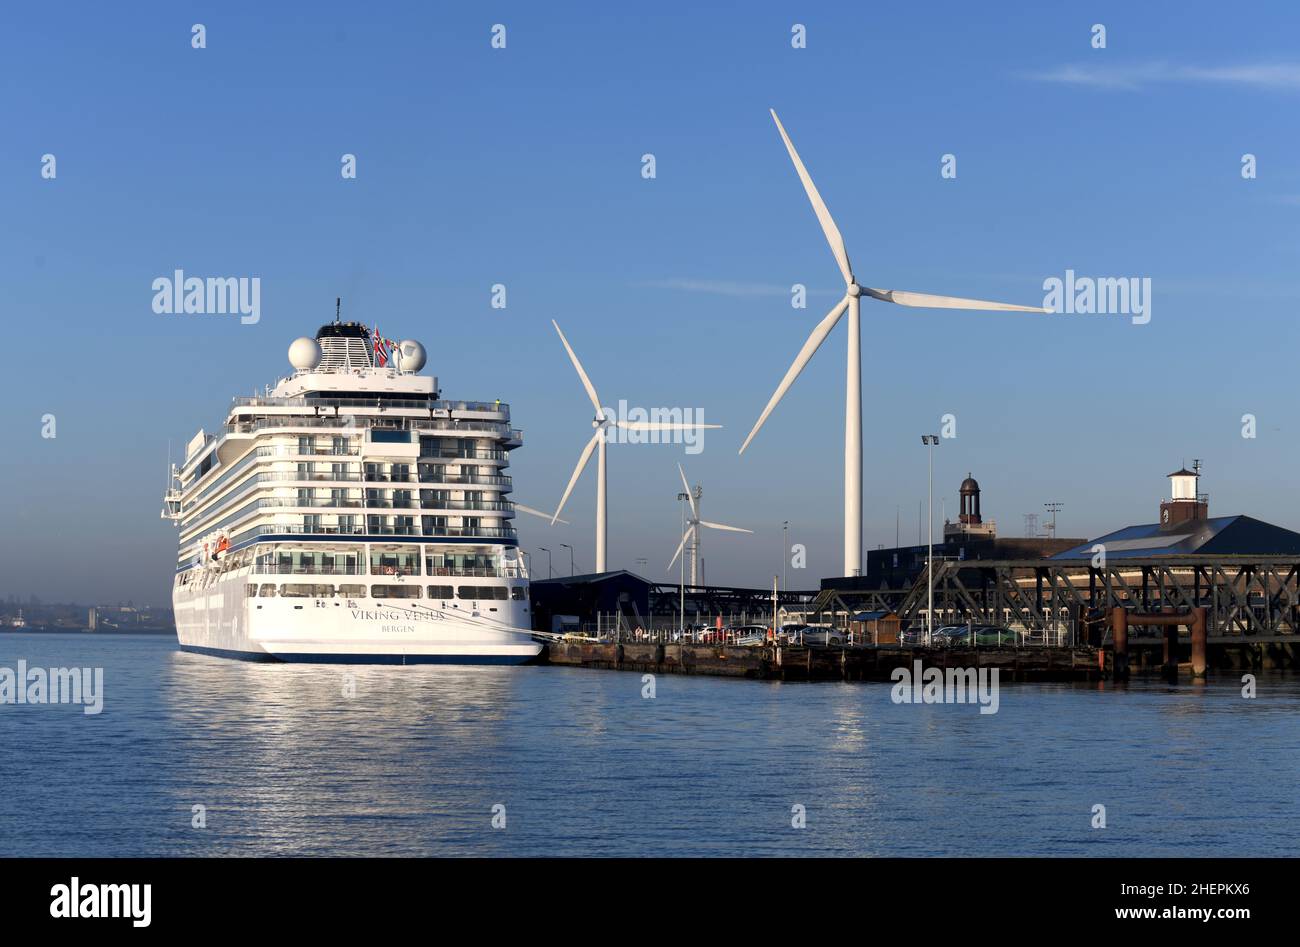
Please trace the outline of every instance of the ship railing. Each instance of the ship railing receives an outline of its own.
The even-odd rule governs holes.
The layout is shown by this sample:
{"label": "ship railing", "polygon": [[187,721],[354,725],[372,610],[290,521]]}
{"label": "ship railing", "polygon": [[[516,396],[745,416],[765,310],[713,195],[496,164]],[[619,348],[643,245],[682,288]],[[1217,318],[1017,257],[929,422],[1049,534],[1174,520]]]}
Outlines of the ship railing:
{"label": "ship railing", "polygon": [[524,577],[521,570],[514,568],[491,567],[481,568],[430,566],[426,568],[426,575],[433,577],[476,577],[515,578]]}
{"label": "ship railing", "polygon": [[512,527],[433,527],[425,530],[418,526],[377,526],[373,527],[359,526],[344,527],[324,525],[310,527],[293,524],[264,524],[256,529],[257,535],[358,535],[407,536],[417,537],[422,536],[461,538],[469,540],[496,539],[517,539],[517,531]]}
{"label": "ship railing", "polygon": [[419,484],[477,485],[490,486],[512,486],[512,477],[503,476],[412,474],[402,475],[349,472],[316,471],[310,472],[275,471],[258,474],[253,482],[325,482]]}
{"label": "ship railing", "polygon": [[329,417],[302,417],[287,416],[262,418],[252,421],[241,421],[225,424],[222,429],[228,433],[248,434],[264,430],[291,428],[315,428],[345,430],[359,430],[370,428],[389,430],[456,432],[481,432],[511,436],[513,431],[507,423],[478,419],[389,419],[376,423],[378,419],[351,416]]}
{"label": "ship railing", "polygon": [[322,447],[305,450],[296,445],[268,445],[257,447],[257,456],[261,457],[270,456],[360,456],[360,447]]}
{"label": "ship railing", "polygon": [[[257,456],[360,456],[360,446],[338,448],[330,446],[313,447],[303,450],[299,445],[265,445],[257,447]],[[507,460],[507,452],[499,449],[474,449],[440,448],[420,453],[419,459],[500,460]]]}
{"label": "ship railing", "polygon": [[380,394],[373,398],[317,398],[289,397],[240,397],[232,399],[232,404],[237,407],[298,407],[310,409],[316,406],[343,407],[371,407],[378,406],[443,411],[475,411],[508,413],[510,409],[506,402],[449,401],[437,399],[410,399],[390,398]]}
{"label": "ship railing", "polygon": [[255,566],[253,572],[259,575],[327,575],[358,576],[366,574],[364,568],[360,566],[353,567],[343,566],[293,566],[276,563],[270,563],[258,562]]}
{"label": "ship railing", "polygon": [[363,509],[444,510],[494,512],[514,512],[514,504],[510,501],[472,501],[441,499],[420,500],[414,499],[407,500],[375,498],[313,498],[291,497],[268,497],[259,501],[260,507],[278,507]]}

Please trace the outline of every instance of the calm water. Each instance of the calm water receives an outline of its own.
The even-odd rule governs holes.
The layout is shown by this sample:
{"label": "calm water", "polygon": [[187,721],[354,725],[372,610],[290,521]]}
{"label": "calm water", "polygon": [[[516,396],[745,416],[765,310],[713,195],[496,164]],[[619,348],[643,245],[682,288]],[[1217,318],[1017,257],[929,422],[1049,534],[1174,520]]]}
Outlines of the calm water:
{"label": "calm water", "polygon": [[[775,855],[1083,854],[1098,855],[1300,855],[1300,677],[1262,675],[1257,700],[1242,700],[1237,678],[1218,678],[1199,686],[1136,681],[1128,686],[1005,685],[997,715],[980,715],[975,706],[895,706],[886,684],[788,684],[660,676],[655,700],[643,699],[637,674],[548,668],[355,667],[357,696],[343,697],[344,667],[244,663],[182,653],[165,637],[2,634],[0,666],[103,666],[106,709],[95,717],[75,706],[0,706],[0,855]],[[1091,829],[1091,807],[1106,805],[1108,828]],[[207,806],[207,829],[190,827],[194,804]],[[794,804],[807,807],[807,828],[790,827]],[[506,829],[489,826],[495,804],[506,806]]]}

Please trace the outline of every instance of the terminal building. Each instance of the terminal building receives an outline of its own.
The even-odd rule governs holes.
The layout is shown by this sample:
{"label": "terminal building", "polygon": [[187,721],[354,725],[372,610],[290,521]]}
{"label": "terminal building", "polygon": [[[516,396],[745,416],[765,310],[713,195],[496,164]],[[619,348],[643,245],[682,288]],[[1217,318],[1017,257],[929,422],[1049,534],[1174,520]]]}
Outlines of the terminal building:
{"label": "terminal building", "polygon": [[1091,559],[1096,553],[1096,546],[1104,549],[1107,558],[1140,558],[1166,556],[1249,556],[1300,555],[1300,533],[1244,515],[1209,517],[1208,497],[1199,491],[1199,461],[1192,470],[1181,468],[1168,475],[1171,482],[1170,498],[1160,504],[1157,522],[1128,526],[1057,553],[1056,559]]}

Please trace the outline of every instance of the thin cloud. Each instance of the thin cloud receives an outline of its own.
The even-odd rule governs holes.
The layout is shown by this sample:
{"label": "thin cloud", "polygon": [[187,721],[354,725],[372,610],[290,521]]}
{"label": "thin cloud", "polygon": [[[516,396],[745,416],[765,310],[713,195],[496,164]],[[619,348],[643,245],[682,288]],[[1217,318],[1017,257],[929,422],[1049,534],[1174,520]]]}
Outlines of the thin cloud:
{"label": "thin cloud", "polygon": [[[791,293],[791,286],[733,281],[678,278],[667,279],[645,282],[637,285],[646,288],[665,289],[725,296],[737,298],[773,297],[789,297]],[[809,295],[823,295],[821,291],[809,290]]]}
{"label": "thin cloud", "polygon": [[1300,63],[1265,63],[1210,67],[1173,65],[1166,63],[1143,64],[1086,66],[1066,65],[1051,70],[1025,74],[1025,78],[1037,81],[1115,90],[1135,90],[1159,84],[1180,83],[1202,83],[1228,85],[1276,91],[1300,91]]}

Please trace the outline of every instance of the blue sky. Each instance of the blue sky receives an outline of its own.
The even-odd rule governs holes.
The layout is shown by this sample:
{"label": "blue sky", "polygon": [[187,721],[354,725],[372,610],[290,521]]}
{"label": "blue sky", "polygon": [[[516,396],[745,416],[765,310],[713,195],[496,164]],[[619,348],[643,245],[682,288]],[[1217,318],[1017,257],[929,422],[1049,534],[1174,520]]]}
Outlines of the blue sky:
{"label": "blue sky", "polygon": [[[709,535],[704,554],[710,582],[764,586],[778,569],[782,520],[809,556],[789,584],[808,588],[841,568],[844,324],[833,334],[742,458],[735,452],[807,334],[842,291],[838,273],[766,109],[777,108],[844,234],[857,276],[864,285],[1040,304],[1048,276],[1149,276],[1153,318],[942,312],[863,304],[865,545],[892,544],[897,509],[909,539],[926,485],[921,434],[955,413],[958,435],[936,453],[936,511],[970,469],[984,486],[983,509],[1011,536],[1048,500],[1062,501],[1061,534],[1091,536],[1154,517],[1169,471],[1199,456],[1212,509],[1300,527],[1292,405],[1300,180],[1294,112],[1300,100],[1299,16],[1290,4],[944,3],[905,7],[808,2],[725,4],[311,4],[8,5],[1,13],[0,272],[11,342],[3,376],[0,593],[82,600],[166,600],[176,533],[156,516],[169,448],[219,421],[230,400],[280,376],[288,342],[329,320],[338,294],[348,315],[425,344],[448,397],[508,400],[527,439],[511,465],[520,502],[553,506],[590,431],[590,409],[549,322],[559,320],[607,403],[698,407],[716,424],[699,456],[673,446],[610,446],[610,564],[661,576],[678,538],[676,461],[705,486],[705,517],[755,529],[755,537]],[[261,277],[262,321],[154,314],[150,282],[178,267],[192,275]],[[594,463],[567,506],[570,528],[521,517],[523,548],[575,544],[579,570],[593,566]],[[809,308],[791,309],[790,284],[809,286]],[[340,178],[342,154],[357,155],[358,179]],[[508,308],[489,307],[493,283],[507,285]],[[506,24],[507,49],[489,48],[493,23]],[[191,24],[207,26],[207,49],[190,48]],[[1258,179],[1242,180],[1242,154],[1257,155]],[[807,49],[790,48],[793,23],[807,25]],[[1106,24],[1107,49],[1091,48],[1091,24]],[[940,178],[943,154],[957,156],[957,179]],[[40,178],[44,153],[57,156],[57,179]],[[1242,414],[1257,415],[1258,437],[1242,438]],[[57,438],[40,437],[43,414],[57,416]],[[657,178],[641,177],[642,154],[656,155]]]}

